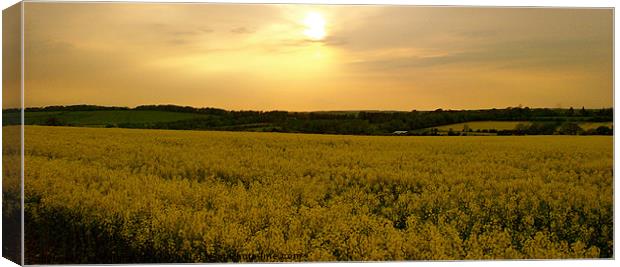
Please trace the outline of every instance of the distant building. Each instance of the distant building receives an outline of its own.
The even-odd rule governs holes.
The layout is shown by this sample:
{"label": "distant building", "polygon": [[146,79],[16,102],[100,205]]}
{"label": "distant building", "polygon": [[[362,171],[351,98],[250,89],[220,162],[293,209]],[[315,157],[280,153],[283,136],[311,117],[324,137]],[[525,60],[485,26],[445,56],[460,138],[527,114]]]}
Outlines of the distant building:
{"label": "distant building", "polygon": [[408,131],[394,131],[393,134],[396,135],[404,135],[408,133]]}

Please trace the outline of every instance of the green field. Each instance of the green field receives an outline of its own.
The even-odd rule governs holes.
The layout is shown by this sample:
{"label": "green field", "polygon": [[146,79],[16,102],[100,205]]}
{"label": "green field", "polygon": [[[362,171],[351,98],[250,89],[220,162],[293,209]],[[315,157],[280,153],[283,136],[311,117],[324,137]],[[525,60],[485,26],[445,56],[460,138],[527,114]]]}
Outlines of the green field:
{"label": "green field", "polygon": [[[26,124],[31,125],[136,128],[151,129],[235,131],[276,132],[323,134],[372,135],[389,135],[397,131],[407,131],[411,135],[448,135],[450,129],[458,134],[467,127],[471,130],[466,135],[497,135],[496,131],[504,131],[500,134],[526,134],[530,135],[547,134],[565,134],[612,135],[610,129],[595,129],[600,126],[612,126],[612,116],[534,117],[532,121],[503,121],[500,117],[517,112],[509,109],[503,111],[498,115],[489,110],[485,116],[498,118],[485,121],[473,121],[454,124],[448,123],[464,120],[470,116],[486,114],[482,111],[428,111],[424,112],[336,111],[302,112],[270,111],[231,111],[209,108],[198,109],[190,107],[164,106],[142,106],[131,109],[116,107],[78,106],[32,109],[25,113]],[[3,113],[3,125],[19,125],[19,113],[13,110]],[[510,132],[519,124],[536,126],[526,131]],[[582,129],[572,130],[570,124],[566,124],[564,129],[559,126],[566,122],[578,123]],[[592,114],[608,114],[592,110]],[[535,121],[548,123],[533,125]],[[606,120],[610,122],[588,122]],[[555,121],[541,119],[555,118]],[[491,133],[487,130],[496,130]]]}
{"label": "green field", "polygon": [[25,126],[25,164],[26,264],[77,263],[280,261],[418,260],[608,258],[613,256],[613,136],[512,136],[472,137],[356,136],[268,133],[192,131]]}
{"label": "green field", "polygon": [[587,130],[591,129],[595,129],[601,126],[610,127],[608,128],[613,128],[613,122],[583,122],[578,124],[582,129]]}
{"label": "green field", "polygon": [[470,129],[474,130],[487,130],[491,129],[502,130],[510,130],[514,129],[516,125],[520,124],[528,124],[531,122],[521,121],[475,121],[471,122],[461,123],[445,125],[436,127],[431,127],[437,129],[441,131],[448,131],[451,129],[454,131],[462,131],[466,124]]}
{"label": "green field", "polygon": [[[466,124],[472,131],[481,130],[489,130],[493,129],[498,130],[513,130],[519,124],[529,125],[532,122],[524,121],[475,121],[471,122],[452,124],[429,128],[429,129],[434,128],[438,129],[440,131],[448,131],[451,129],[454,131],[462,131]],[[613,122],[580,122],[576,124],[578,124],[582,129],[586,130],[590,129],[594,129],[600,126],[613,127]]]}
{"label": "green field", "polygon": [[[204,114],[173,112],[140,110],[103,110],[99,111],[77,111],[55,112],[25,112],[25,124],[45,124],[51,118],[55,118],[67,124],[78,126],[104,126],[107,124],[132,123],[147,123],[166,122],[184,120],[209,116]],[[19,113],[5,113],[3,120],[15,120],[19,117]]]}

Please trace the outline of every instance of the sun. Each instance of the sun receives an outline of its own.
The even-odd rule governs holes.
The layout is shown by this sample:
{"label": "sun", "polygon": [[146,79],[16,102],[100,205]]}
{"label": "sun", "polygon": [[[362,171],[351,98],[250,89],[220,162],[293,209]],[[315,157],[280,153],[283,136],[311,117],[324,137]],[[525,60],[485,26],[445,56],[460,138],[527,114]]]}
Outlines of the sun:
{"label": "sun", "polygon": [[326,35],[326,29],[325,31],[326,22],[324,18],[321,13],[315,12],[308,12],[306,16],[303,21],[304,26],[306,27],[303,33],[309,38],[313,40],[322,40]]}

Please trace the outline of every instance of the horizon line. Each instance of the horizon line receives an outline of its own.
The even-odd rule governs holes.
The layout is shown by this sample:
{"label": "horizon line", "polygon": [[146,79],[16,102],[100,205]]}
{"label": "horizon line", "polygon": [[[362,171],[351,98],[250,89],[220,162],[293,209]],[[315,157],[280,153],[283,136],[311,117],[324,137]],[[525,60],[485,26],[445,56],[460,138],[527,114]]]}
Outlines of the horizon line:
{"label": "horizon line", "polygon": [[[120,108],[133,109],[144,106],[166,106],[187,107],[197,109],[203,109],[207,108],[218,109],[228,111],[251,111],[270,112],[275,111],[298,112],[305,112],[309,113],[314,112],[390,112],[435,111],[441,110],[444,111],[475,111],[499,109],[519,108],[538,109],[571,109],[569,108],[578,109],[613,109],[613,106],[607,107],[599,107],[595,108],[582,106],[578,107],[571,106],[567,107],[545,107],[537,106],[535,107],[524,105],[501,107],[471,108],[473,109],[456,109],[439,107],[434,109],[415,109],[415,108],[407,110],[389,109],[336,109],[314,110],[297,110],[275,109],[232,109],[210,106],[196,106],[173,104],[144,104],[132,106],[99,105],[95,104],[68,104],[66,105],[61,104],[57,105],[35,106],[28,106],[24,109],[33,108],[64,107],[83,106],[88,106],[110,108]],[[20,109],[20,107],[3,108],[2,110]]]}

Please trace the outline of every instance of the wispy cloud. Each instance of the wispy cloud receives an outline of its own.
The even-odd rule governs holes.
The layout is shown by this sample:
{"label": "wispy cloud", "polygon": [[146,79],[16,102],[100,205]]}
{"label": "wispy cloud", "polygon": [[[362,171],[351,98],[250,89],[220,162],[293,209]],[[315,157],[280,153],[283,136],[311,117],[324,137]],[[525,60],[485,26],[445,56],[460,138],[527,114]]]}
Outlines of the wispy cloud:
{"label": "wispy cloud", "polygon": [[253,33],[256,31],[251,29],[250,29],[246,27],[237,27],[230,30],[231,33],[240,34],[248,34]]}

